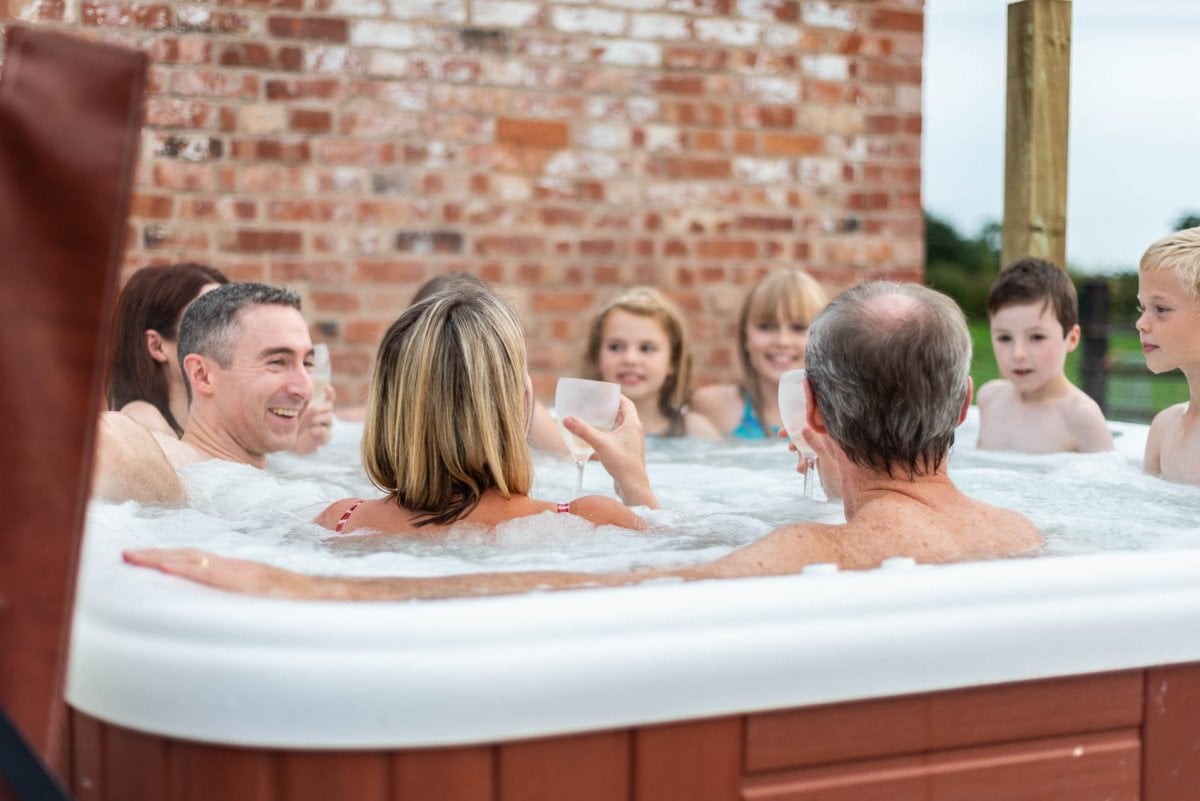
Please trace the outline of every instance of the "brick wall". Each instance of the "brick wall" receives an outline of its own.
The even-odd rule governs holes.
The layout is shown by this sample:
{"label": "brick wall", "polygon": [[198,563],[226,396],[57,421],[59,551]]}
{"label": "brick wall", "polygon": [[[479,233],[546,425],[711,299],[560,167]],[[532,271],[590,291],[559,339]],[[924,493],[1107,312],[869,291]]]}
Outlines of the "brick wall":
{"label": "brick wall", "polygon": [[745,288],[769,269],[796,266],[810,270],[832,291],[868,274],[919,280],[923,258],[920,195],[922,0],[597,0],[211,0],[207,2],[125,2],[121,0],[0,0],[0,26],[15,20],[145,49],[153,60],[125,268],[189,259],[210,262],[236,279],[286,283],[301,290],[315,338],[330,343],[342,400],[361,401],[376,340],[423,281],[443,269],[473,270],[516,300],[525,319],[538,394],[550,397],[555,374],[577,372],[586,313],[623,286],[644,282],[664,288],[686,309],[697,344],[700,384],[735,377],[734,318]]}

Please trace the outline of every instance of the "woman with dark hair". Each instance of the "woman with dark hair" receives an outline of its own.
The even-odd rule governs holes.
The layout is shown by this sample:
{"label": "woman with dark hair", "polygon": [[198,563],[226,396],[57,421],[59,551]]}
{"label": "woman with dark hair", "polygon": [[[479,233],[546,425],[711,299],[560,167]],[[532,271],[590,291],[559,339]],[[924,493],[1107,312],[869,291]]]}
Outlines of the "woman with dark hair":
{"label": "woman with dark hair", "polygon": [[151,430],[181,437],[187,417],[188,399],[184,378],[177,357],[179,326],[185,310],[198,296],[229,281],[220,271],[210,266],[192,263],[183,263],[166,266],[142,268],[131,277],[121,292],[115,314],[107,389],[108,409],[122,412]]}

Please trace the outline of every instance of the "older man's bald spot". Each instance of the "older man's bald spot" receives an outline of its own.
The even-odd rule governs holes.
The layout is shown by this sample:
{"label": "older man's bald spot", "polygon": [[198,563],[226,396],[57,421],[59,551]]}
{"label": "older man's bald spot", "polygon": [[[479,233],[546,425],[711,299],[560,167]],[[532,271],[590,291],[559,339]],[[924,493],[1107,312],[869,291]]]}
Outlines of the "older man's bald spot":
{"label": "older man's bald spot", "polygon": [[890,329],[906,324],[911,324],[914,318],[920,316],[927,316],[930,312],[928,307],[912,296],[897,292],[891,292],[870,298],[863,305],[864,311],[870,313],[872,321]]}

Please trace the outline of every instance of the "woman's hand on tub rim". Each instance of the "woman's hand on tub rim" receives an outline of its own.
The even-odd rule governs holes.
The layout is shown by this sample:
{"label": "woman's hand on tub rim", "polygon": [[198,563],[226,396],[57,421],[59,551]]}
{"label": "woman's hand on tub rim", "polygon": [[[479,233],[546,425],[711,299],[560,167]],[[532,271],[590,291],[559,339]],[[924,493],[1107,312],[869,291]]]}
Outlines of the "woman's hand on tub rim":
{"label": "woman's hand on tub rim", "polygon": [[596,456],[614,480],[616,491],[626,505],[658,508],[659,505],[651,487],[645,465],[645,450],[644,431],[633,402],[622,394],[614,427],[611,432],[600,431],[575,417],[566,417],[563,421],[564,427],[594,448]]}

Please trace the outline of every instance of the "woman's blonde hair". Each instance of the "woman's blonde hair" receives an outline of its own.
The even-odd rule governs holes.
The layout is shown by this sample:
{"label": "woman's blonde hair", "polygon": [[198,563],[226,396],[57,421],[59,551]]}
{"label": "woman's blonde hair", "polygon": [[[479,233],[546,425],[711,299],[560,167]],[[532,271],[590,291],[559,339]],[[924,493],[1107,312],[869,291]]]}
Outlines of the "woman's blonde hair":
{"label": "woman's blonde hair", "polygon": [[802,270],[776,270],[763,277],[751,288],[741,307],[737,332],[739,361],[742,374],[741,388],[744,396],[749,399],[756,417],[767,436],[772,436],[763,422],[763,397],[758,373],[751,363],[747,347],[747,326],[776,322],[781,319],[798,322],[807,327],[819,311],[827,305],[828,297],[815,279]]}
{"label": "woman's blonde hair", "polygon": [[519,320],[509,306],[485,288],[460,283],[431,296],[407,309],[384,335],[377,356],[369,395],[362,445],[363,465],[370,480],[396,500],[399,506],[419,513],[416,525],[451,523],[472,511],[486,490],[495,487],[505,498],[530,492],[534,472],[526,436],[526,348]]}
{"label": "woman's blonde hair", "polygon": [[658,290],[648,287],[635,287],[622,293],[599,309],[590,322],[584,360],[585,378],[601,379],[599,364],[601,347],[603,343],[603,326],[608,313],[619,309],[635,315],[653,318],[661,327],[668,339],[670,372],[659,392],[657,402],[659,410],[669,421],[667,436],[681,437],[686,433],[683,409],[690,395],[693,365],[693,355],[688,341],[683,315],[679,308]]}

